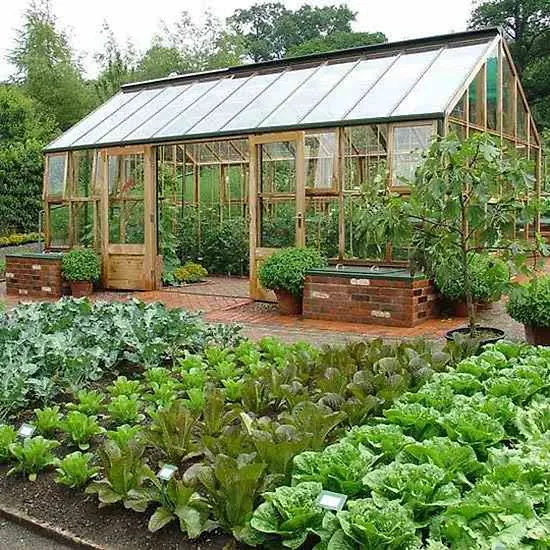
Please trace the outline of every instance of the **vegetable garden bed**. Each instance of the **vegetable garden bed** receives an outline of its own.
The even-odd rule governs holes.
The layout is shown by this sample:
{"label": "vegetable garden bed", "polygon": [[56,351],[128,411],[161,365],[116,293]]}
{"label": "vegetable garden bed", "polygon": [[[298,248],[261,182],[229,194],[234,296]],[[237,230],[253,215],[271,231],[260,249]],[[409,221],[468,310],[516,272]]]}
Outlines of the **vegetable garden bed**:
{"label": "vegetable garden bed", "polygon": [[[93,305],[85,300],[64,300],[54,304],[28,304],[0,317],[0,423],[0,488],[3,502],[110,548],[220,548],[232,539],[264,548],[313,548],[317,550],[402,549],[488,549],[500,544],[505,548],[550,548],[549,507],[550,404],[547,397],[550,378],[550,351],[502,342],[460,362],[462,349],[452,342],[444,351],[434,351],[424,342],[385,345],[382,341],[317,348],[304,344],[286,345],[270,337],[255,344],[240,338],[235,328],[208,326],[195,315],[137,302]],[[318,506],[321,489],[344,494],[348,499],[343,510],[335,513]],[[14,432],[23,421],[35,426],[38,434],[24,440]],[[176,465],[176,474],[165,482],[158,477],[159,466]]]}

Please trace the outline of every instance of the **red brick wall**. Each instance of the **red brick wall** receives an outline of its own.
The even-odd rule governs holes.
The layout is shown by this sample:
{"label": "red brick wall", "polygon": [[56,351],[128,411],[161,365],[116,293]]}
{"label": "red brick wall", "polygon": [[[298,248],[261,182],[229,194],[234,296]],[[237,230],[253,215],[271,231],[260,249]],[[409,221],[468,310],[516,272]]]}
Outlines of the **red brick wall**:
{"label": "red brick wall", "polygon": [[426,279],[404,280],[355,278],[332,276],[308,275],[305,283],[303,305],[303,314],[305,318],[407,327],[411,327],[438,315],[438,297],[431,281]]}
{"label": "red brick wall", "polygon": [[6,256],[6,287],[8,295],[24,297],[43,298],[47,297],[52,298],[57,298],[61,296],[63,292],[63,286],[61,258],[46,258],[15,256]]}

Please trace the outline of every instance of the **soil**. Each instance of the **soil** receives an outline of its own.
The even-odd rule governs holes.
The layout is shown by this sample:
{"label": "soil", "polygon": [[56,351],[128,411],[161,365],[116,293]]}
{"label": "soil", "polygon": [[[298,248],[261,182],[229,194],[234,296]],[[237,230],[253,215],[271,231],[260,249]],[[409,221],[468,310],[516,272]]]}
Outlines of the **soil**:
{"label": "soil", "polygon": [[52,472],[42,472],[36,482],[30,482],[17,475],[6,477],[7,467],[0,467],[0,502],[4,505],[24,512],[30,516],[55,526],[110,550],[220,550],[234,539],[218,532],[207,533],[194,542],[184,538],[176,521],[156,533],[149,532],[146,526],[151,513],[140,514],[124,509],[120,504],[99,509],[96,495],[86,495],[82,491],[65,488],[54,483]]}

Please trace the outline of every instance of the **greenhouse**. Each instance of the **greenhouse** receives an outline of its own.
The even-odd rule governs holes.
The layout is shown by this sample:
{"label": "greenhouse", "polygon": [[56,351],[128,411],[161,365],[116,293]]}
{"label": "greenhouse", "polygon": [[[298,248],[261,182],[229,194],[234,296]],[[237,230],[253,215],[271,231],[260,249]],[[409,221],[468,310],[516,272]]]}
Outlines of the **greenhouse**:
{"label": "greenhouse", "polygon": [[369,213],[362,207],[361,188],[380,176],[392,190],[407,197],[406,179],[413,175],[420,158],[434,136],[455,132],[461,136],[487,131],[533,162],[537,184],[534,192],[540,193],[540,139],[505,41],[496,28],[254,64],[125,85],[118,94],[47,146],[44,184],[46,249],[56,252],[83,245],[95,247],[102,257],[104,288],[152,290],[162,285],[163,273],[171,264],[191,259],[200,261],[210,272],[250,277],[250,297],[259,300],[272,299],[257,282],[257,266],[276,249],[291,246],[314,246],[335,263],[405,265],[407,242],[388,242],[384,248],[366,246],[361,236],[361,219]]}

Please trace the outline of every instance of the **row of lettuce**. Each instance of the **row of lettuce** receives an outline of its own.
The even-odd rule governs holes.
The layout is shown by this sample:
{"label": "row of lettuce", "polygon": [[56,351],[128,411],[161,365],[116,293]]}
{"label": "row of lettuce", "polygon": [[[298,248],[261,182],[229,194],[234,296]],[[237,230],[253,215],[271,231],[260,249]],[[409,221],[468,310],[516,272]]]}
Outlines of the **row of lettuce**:
{"label": "row of lettuce", "polygon": [[[0,460],[13,473],[33,479],[43,471],[54,469],[53,481],[97,496],[100,505],[122,506],[145,514],[152,532],[176,521],[187,538],[219,528],[249,546],[323,549],[490,548],[550,548],[548,485],[550,444],[549,349],[499,342],[477,356],[462,358],[463,349],[455,343],[438,352],[423,342],[389,344],[379,341],[318,348],[301,343],[291,345],[269,338],[256,343],[240,338],[236,329],[207,326],[194,315],[136,302],[92,305],[85,300],[65,300],[58,303],[20,306],[1,319],[3,365],[18,373],[26,389],[18,403],[2,409],[4,423],[0,428]],[[335,513],[317,504],[322,489],[346,495],[345,508]],[[17,436],[16,429],[23,420],[36,428],[36,435],[26,439]],[[179,468],[170,481],[162,481],[156,474],[163,463]]]}

